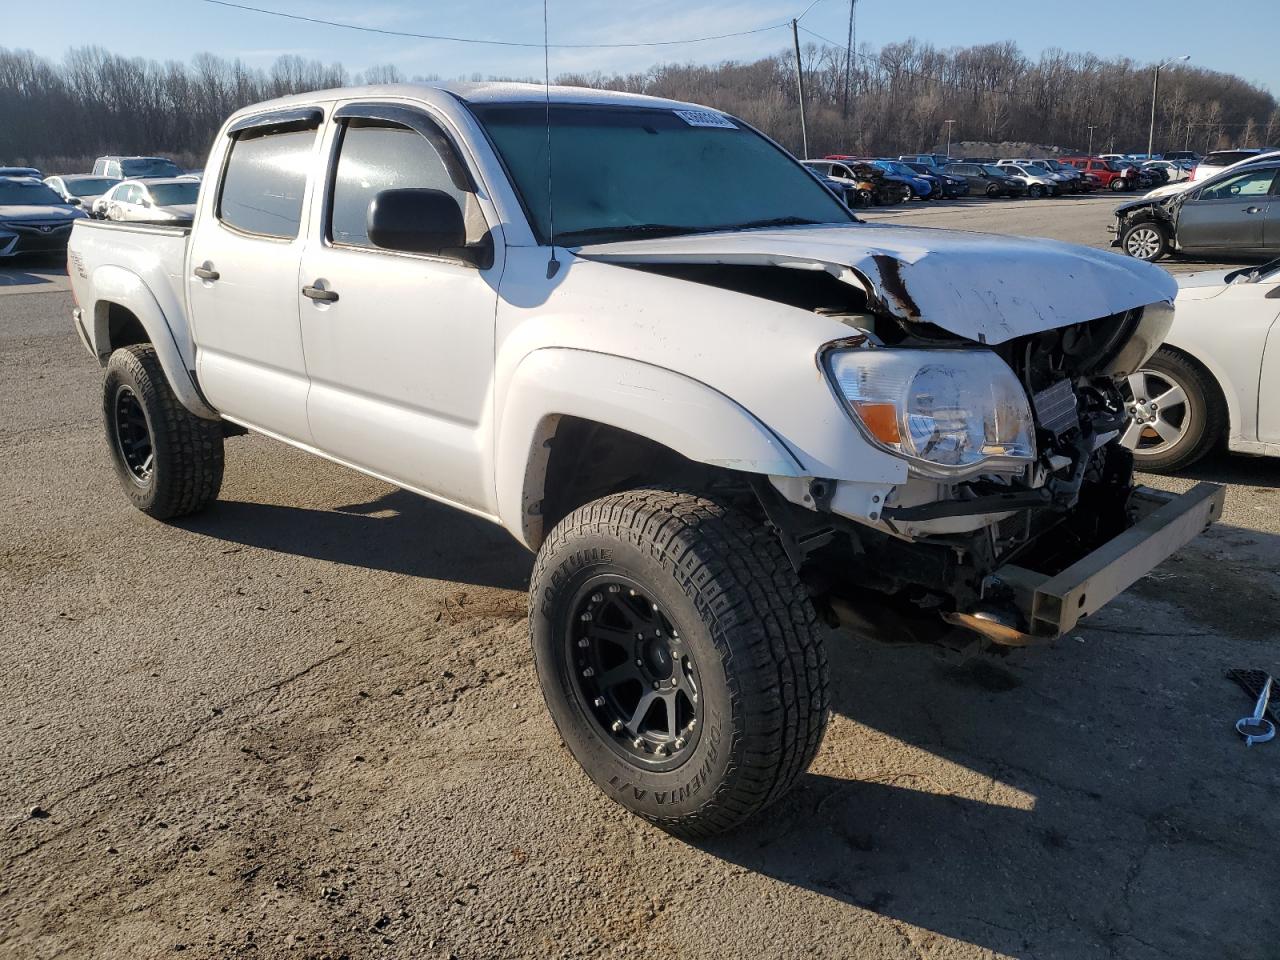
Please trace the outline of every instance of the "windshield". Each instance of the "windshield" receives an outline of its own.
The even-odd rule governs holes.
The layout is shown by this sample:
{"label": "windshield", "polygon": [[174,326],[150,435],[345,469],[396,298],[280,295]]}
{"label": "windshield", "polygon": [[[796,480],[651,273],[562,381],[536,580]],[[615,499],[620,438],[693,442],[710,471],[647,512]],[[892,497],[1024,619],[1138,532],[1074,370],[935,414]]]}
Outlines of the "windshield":
{"label": "windshield", "polygon": [[65,206],[63,199],[46,184],[38,182],[25,182],[13,180],[0,180],[0,205],[56,205]]}
{"label": "windshield", "polygon": [[77,197],[96,196],[103,194],[119,181],[113,178],[87,178],[83,179],[67,179],[63,181],[66,191],[70,194]]}
{"label": "windshield", "polygon": [[169,177],[181,175],[182,171],[176,164],[169,160],[160,158],[129,158],[120,161],[121,171],[126,178],[154,177]]}
{"label": "windshield", "polygon": [[188,204],[195,204],[199,189],[199,183],[193,181],[188,183],[173,183],[151,184],[148,188],[155,203],[161,206]]}
{"label": "windshield", "polygon": [[883,161],[882,166],[894,174],[902,176],[913,177],[917,175],[917,171],[912,169],[904,163],[891,161]]}
{"label": "windshield", "polygon": [[[556,242],[610,241],[645,235],[655,236],[769,225],[858,222],[852,215],[812,174],[764,138],[717,113],[586,105],[555,105],[551,108],[552,194]],[[472,107],[504,162],[539,239],[545,243],[551,232],[548,204],[547,123],[543,104],[497,104]]]}

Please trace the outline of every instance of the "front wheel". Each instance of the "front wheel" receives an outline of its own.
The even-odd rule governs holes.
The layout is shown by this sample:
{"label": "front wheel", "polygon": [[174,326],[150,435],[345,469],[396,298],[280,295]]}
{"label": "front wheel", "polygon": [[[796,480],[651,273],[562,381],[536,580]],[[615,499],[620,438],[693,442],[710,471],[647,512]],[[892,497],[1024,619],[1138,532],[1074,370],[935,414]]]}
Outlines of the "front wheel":
{"label": "front wheel", "polygon": [[1139,469],[1155,471],[1177,470],[1191,465],[1213,450],[1226,437],[1228,420],[1226,404],[1218,385],[1207,371],[1184,355],[1168,348],[1160,348],[1143,369],[1129,376],[1121,388],[1132,419],[1120,441],[1133,451],[1135,464]]}
{"label": "front wheel", "polygon": [[605,794],[629,810],[675,834],[693,839],[729,830],[783,796],[802,775],[818,750],[827,721],[827,667],[821,630],[811,601],[770,529],[730,506],[690,493],[641,488],[587,503],[558,524],[539,552],[530,589],[530,628],[535,664],[549,711],[569,751]]}
{"label": "front wheel", "polygon": [[1044,187],[1038,184],[1032,184],[1029,188],[1028,192],[1030,197],[1034,199],[1042,198],[1045,194],[1045,190]]}
{"label": "front wheel", "polygon": [[152,345],[135,345],[114,350],[108,361],[104,383],[103,407],[106,436],[112,461],[124,493],[137,508],[155,519],[166,520],[197,512],[216,499],[222,480],[224,459],[222,423],[197,417],[184,407],[172,391]]}
{"label": "front wheel", "polygon": [[1114,192],[1123,192],[1127,187],[1123,178],[1117,177],[1110,182],[1110,189]]}
{"label": "front wheel", "polygon": [[1148,262],[1154,262],[1165,256],[1170,251],[1167,230],[1157,222],[1145,221],[1130,225],[1121,234],[1121,247],[1130,257]]}

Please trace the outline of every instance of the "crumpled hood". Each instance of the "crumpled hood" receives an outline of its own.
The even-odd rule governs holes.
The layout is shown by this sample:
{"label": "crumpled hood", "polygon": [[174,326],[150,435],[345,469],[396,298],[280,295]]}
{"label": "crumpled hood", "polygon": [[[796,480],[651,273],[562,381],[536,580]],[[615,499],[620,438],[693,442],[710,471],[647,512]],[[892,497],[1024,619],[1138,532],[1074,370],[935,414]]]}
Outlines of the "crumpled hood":
{"label": "crumpled hood", "polygon": [[1172,302],[1178,290],[1174,279],[1162,268],[1117,254],[1049,240],[936,229],[862,223],[858,224],[749,230],[590,245],[574,250],[581,257],[611,263],[703,263],[752,264],[825,270],[865,291],[875,305],[904,321],[926,321],[962,337],[993,344],[1032,333],[1086,321],[1157,302]]}

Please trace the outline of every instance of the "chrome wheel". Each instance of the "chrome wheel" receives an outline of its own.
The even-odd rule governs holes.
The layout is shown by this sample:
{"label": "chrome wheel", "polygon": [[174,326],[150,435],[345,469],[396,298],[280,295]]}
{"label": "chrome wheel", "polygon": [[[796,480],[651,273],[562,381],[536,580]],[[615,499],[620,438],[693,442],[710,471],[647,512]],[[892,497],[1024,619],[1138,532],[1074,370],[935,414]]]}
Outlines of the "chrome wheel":
{"label": "chrome wheel", "polygon": [[1188,400],[1186,388],[1167,373],[1144,369],[1129,375],[1123,391],[1131,420],[1120,441],[1140,456],[1152,456],[1166,453],[1184,439],[1192,426],[1194,411]]}
{"label": "chrome wheel", "polygon": [[1130,231],[1126,239],[1125,246],[1126,253],[1136,259],[1149,261],[1157,257],[1163,248],[1163,237],[1158,228],[1151,226],[1139,226]]}

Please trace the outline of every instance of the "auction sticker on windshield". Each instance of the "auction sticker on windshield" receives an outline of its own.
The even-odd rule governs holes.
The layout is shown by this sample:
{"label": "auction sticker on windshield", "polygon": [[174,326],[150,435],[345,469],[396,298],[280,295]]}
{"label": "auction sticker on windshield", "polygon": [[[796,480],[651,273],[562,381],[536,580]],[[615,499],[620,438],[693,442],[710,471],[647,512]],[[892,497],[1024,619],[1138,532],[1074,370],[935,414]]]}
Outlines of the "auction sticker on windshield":
{"label": "auction sticker on windshield", "polygon": [[687,123],[693,126],[704,127],[713,127],[733,129],[737,129],[736,125],[723,115],[711,111],[677,110],[673,112]]}

